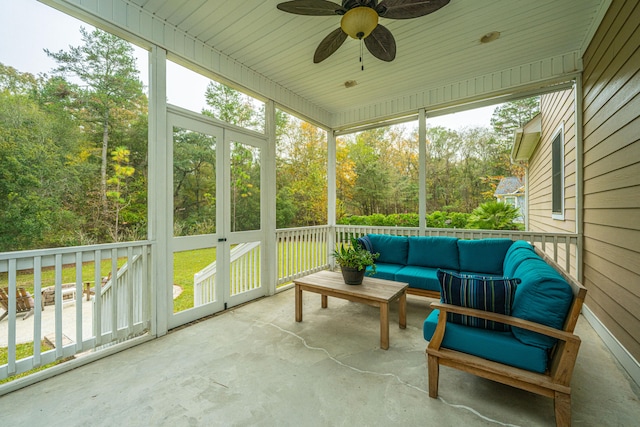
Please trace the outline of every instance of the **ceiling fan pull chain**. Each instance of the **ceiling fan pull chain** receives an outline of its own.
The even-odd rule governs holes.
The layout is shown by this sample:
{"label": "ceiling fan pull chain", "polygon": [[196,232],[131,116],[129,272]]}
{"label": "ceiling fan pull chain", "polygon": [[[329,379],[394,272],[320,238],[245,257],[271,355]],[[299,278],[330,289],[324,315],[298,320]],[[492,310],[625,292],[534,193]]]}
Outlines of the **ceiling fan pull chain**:
{"label": "ceiling fan pull chain", "polygon": [[363,51],[363,43],[364,43],[362,39],[360,39],[360,55],[361,71],[364,71]]}

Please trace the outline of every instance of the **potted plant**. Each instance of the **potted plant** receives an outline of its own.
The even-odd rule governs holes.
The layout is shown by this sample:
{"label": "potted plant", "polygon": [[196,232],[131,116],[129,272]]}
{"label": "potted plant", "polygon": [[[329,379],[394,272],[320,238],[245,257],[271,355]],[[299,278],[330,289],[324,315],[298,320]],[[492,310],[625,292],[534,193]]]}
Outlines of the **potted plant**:
{"label": "potted plant", "polygon": [[375,265],[374,261],[378,258],[379,253],[371,253],[360,245],[355,237],[351,237],[349,244],[343,244],[334,250],[333,255],[337,264],[340,265],[343,277],[346,284],[353,285],[358,285],[362,283],[367,267],[372,265],[372,273],[375,274]]}

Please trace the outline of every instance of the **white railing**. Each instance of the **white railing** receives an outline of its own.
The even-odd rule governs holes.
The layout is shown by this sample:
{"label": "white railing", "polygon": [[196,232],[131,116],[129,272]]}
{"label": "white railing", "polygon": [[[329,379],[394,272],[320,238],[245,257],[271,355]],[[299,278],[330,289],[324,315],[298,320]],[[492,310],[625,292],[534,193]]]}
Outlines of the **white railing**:
{"label": "white railing", "polygon": [[[144,287],[145,277],[148,273],[148,266],[143,254],[134,254],[133,248],[128,248],[127,261],[118,269],[117,264],[117,258],[112,257],[112,265],[111,276],[100,290],[96,289],[96,295],[100,296],[93,299],[93,322],[94,334],[97,338],[98,344],[102,343],[111,344],[124,341],[138,335],[146,330],[149,326],[149,317],[144,314],[151,312],[148,303],[148,299],[144,297]],[[117,268],[114,275],[113,267]]]}
{"label": "white railing", "polygon": [[329,268],[329,239],[331,227],[327,226],[303,227],[302,228],[282,229],[276,231],[277,257],[277,267],[278,275],[277,284],[282,285],[306,274]]}
{"label": "white railing", "polygon": [[336,244],[348,242],[351,237],[359,237],[366,234],[386,234],[412,236],[422,235],[429,236],[450,236],[462,239],[505,238],[513,240],[524,240],[533,244],[548,255],[568,274],[575,278],[578,278],[578,234],[570,233],[554,233],[523,231],[493,230],[475,230],[443,228],[425,228],[422,234],[418,228],[402,227],[351,226],[337,225],[335,231],[335,240]]}
{"label": "white railing", "polygon": [[[10,308],[7,318],[0,325],[0,347],[7,347],[8,362],[0,366],[0,380],[47,364],[144,334],[151,329],[152,300],[150,260],[151,242],[132,242],[126,243],[5,253],[0,253],[0,276],[8,285]],[[403,235],[453,236],[465,239],[496,238],[522,239],[535,244],[574,278],[579,267],[578,234],[513,231],[499,231],[395,227],[347,226],[338,225],[276,230],[277,253],[265,257],[277,263],[277,283],[280,290],[287,288],[286,284],[306,274],[332,267],[331,252],[336,245],[368,233]],[[245,244],[234,248],[231,263],[231,296],[260,287],[261,249],[260,244]],[[194,278],[194,292],[196,305],[208,302],[214,294],[216,266],[210,266]],[[27,287],[34,298],[34,313],[24,322],[15,311],[17,287]],[[15,347],[18,342],[34,342],[33,354],[18,360]],[[54,287],[54,305],[43,308],[42,290],[49,285]],[[103,285],[101,281],[105,270],[100,265],[106,261],[115,280]],[[48,338],[55,348],[44,351],[40,341],[43,337]],[[64,300],[63,295],[75,294],[75,310]],[[92,289],[95,294],[93,303],[81,303]],[[69,292],[68,282],[73,282],[75,292]],[[88,279],[85,273],[91,269],[92,278]]]}
{"label": "white railing", "polygon": [[[248,242],[236,246],[230,251],[231,269],[230,273],[231,281],[231,295],[235,295],[255,288],[259,286],[260,242]],[[215,301],[216,297],[215,287],[217,268],[217,261],[214,261],[202,270],[194,274],[194,306],[198,306]]]}
{"label": "white railing", "polygon": [[[124,339],[145,333],[150,329],[151,313],[150,258],[151,242],[128,242],[123,243],[0,253],[0,274],[7,278],[10,311],[0,326],[0,347],[7,347],[7,363],[0,365],[0,380]],[[112,304],[96,298],[95,306],[83,298],[91,293],[100,296],[104,289],[101,283],[101,266],[103,262],[110,262],[114,278],[118,273],[118,259],[124,259],[130,264],[136,265],[134,274],[124,274],[122,290]],[[34,314],[24,321],[15,311],[15,295],[18,287],[26,287],[32,295],[34,302]],[[54,286],[54,306],[43,306],[42,290],[49,286]],[[16,352],[17,344],[33,342],[33,353],[18,359]],[[62,296],[75,294],[75,310]],[[53,345],[53,349],[44,349],[41,343],[43,339]],[[104,325],[109,325],[109,333],[95,334],[95,331],[104,331]],[[68,282],[74,282],[75,292],[69,293]],[[106,311],[110,312],[108,319],[118,319],[105,321],[102,313]]]}
{"label": "white railing", "polygon": [[260,267],[261,261],[260,242],[250,242],[237,246],[237,252],[231,251],[230,276],[230,296],[238,295],[260,287],[261,286]]}

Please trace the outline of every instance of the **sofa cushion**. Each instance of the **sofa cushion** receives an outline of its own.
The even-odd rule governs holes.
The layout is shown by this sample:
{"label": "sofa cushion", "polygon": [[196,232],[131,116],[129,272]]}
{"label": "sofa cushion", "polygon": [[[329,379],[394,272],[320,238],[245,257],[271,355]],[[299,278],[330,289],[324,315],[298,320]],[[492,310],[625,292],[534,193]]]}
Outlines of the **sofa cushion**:
{"label": "sofa cushion", "polygon": [[540,256],[536,254],[532,246],[528,242],[522,241],[517,241],[508,249],[503,265],[503,271],[505,276],[510,277],[514,276],[517,269],[520,265],[523,262],[530,259],[536,259],[541,260]]}
{"label": "sofa cushion", "polygon": [[408,243],[408,237],[404,236],[396,236],[380,234],[368,234],[369,238],[372,244],[373,249],[373,253],[380,253],[376,263],[382,263],[407,265]]}
{"label": "sofa cushion", "polygon": [[509,248],[506,254],[505,255],[505,259],[509,257],[513,252],[521,249],[528,250],[534,252],[535,252],[533,247],[529,242],[522,240],[517,240],[513,242],[513,243]]}
{"label": "sofa cushion", "polygon": [[459,269],[459,260],[457,243],[458,239],[454,237],[438,236],[413,236],[409,238],[409,247],[407,264],[416,266],[457,270]]}
{"label": "sofa cushion", "polygon": [[[567,281],[549,265],[541,259],[529,259],[520,264],[515,273],[523,282],[516,289],[512,311],[512,316],[542,324],[558,329],[563,329],[566,316],[573,300],[573,292]],[[513,326],[512,331],[515,337],[523,343],[538,346],[549,350],[555,343],[556,339]]]}
{"label": "sofa cushion", "polygon": [[376,278],[384,279],[389,280],[396,280],[396,273],[404,267],[398,264],[390,264],[380,263],[376,262],[376,273],[372,275],[372,267],[368,266],[365,274],[368,276],[372,276]]}
{"label": "sofa cushion", "polygon": [[[511,309],[515,292],[520,279],[496,278],[477,276],[463,276],[455,273],[438,270],[437,275],[441,288],[441,301],[444,303],[507,315],[511,315]],[[448,321],[472,327],[504,331],[510,331],[510,326],[505,324],[475,317],[451,313],[448,313]]]}
{"label": "sofa cushion", "polygon": [[395,280],[408,283],[411,288],[414,288],[428,290],[439,292],[440,288],[439,282],[437,276],[438,269],[434,268],[409,265],[401,268],[397,273],[396,271]]}
{"label": "sofa cushion", "polygon": [[460,265],[459,270],[470,271],[478,273],[486,273],[490,274],[503,275],[503,264],[505,256],[513,241],[509,239],[482,239],[478,240],[458,240],[459,260]]}
{"label": "sofa cushion", "polygon": [[[544,373],[547,368],[548,358],[547,351],[539,347],[527,345],[516,339],[511,332],[503,332],[469,327],[449,322],[446,326],[446,332],[442,343],[442,347],[474,355],[497,362],[539,373]],[[430,341],[436,327],[439,314],[439,310],[433,310],[423,323],[423,335],[426,341]]]}

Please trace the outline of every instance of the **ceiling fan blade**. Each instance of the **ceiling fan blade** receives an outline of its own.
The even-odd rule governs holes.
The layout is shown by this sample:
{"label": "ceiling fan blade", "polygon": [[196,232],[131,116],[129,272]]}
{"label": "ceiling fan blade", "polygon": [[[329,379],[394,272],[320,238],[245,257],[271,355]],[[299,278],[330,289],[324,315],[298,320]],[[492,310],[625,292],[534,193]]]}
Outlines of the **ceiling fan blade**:
{"label": "ceiling fan blade", "polygon": [[287,12],[300,15],[321,16],[343,15],[346,11],[341,5],[325,0],[294,0],[281,3],[277,5],[277,9]]}
{"label": "ceiling fan blade", "polygon": [[325,37],[318,46],[315,52],[313,60],[314,63],[319,63],[327,58],[332,54],[343,44],[347,37],[347,34],[343,32],[341,28],[338,28]]}
{"label": "ceiling fan blade", "polygon": [[391,19],[408,19],[423,16],[434,12],[447,5],[451,0],[385,0],[380,2],[375,9],[379,16]]}
{"label": "ceiling fan blade", "polygon": [[372,55],[381,60],[389,62],[394,60],[396,55],[396,45],[394,37],[388,29],[379,24],[364,41],[366,47]]}

